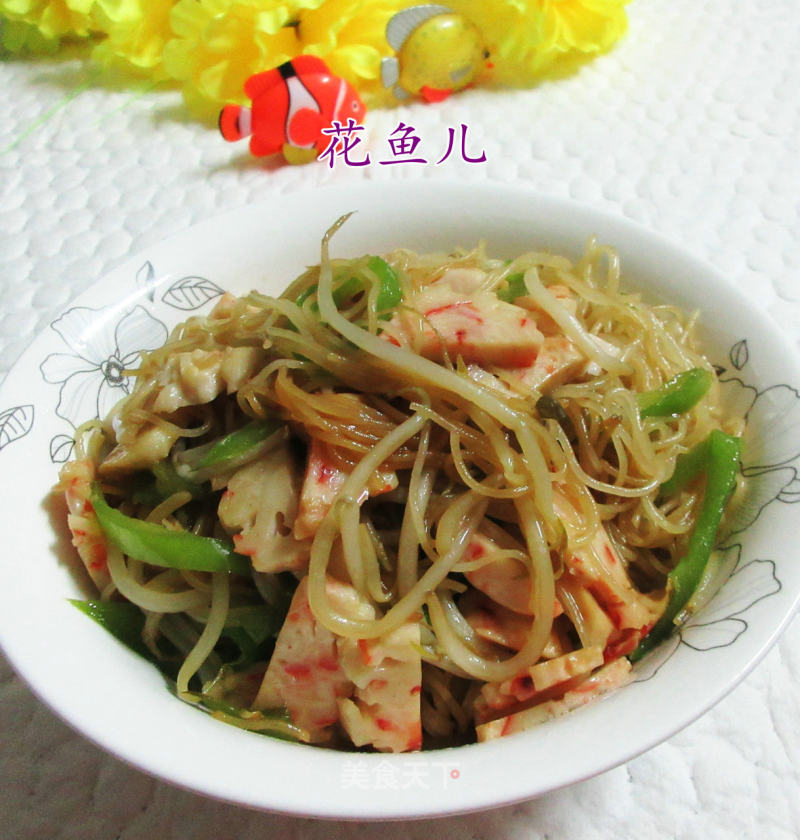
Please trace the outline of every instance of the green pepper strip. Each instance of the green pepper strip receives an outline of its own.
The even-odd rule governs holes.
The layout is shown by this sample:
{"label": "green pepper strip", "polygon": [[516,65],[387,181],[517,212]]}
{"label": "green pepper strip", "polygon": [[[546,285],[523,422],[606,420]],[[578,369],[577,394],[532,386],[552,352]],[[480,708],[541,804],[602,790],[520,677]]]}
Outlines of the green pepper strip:
{"label": "green pepper strip", "polygon": [[248,559],[234,552],[232,546],[218,539],[200,536],[184,531],[174,531],[157,524],[132,518],[109,506],[105,500],[99,487],[95,485],[90,496],[90,500],[100,525],[105,534],[122,552],[136,560],[158,566],[208,572],[232,572],[245,575],[250,573],[251,567]]}
{"label": "green pepper strip", "polygon": [[681,491],[700,474],[706,471],[711,455],[713,436],[709,435],[706,439],[687,452],[678,457],[675,466],[672,476],[659,487],[659,498],[663,499]]}
{"label": "green pepper strip", "polygon": [[205,494],[204,490],[197,484],[179,474],[170,460],[164,460],[153,465],[151,471],[155,478],[155,487],[160,496],[165,499],[177,492],[190,492],[195,499]]}
{"label": "green pepper strip", "polygon": [[517,298],[528,294],[527,286],[525,286],[523,273],[516,273],[506,277],[507,287],[500,289],[496,292],[498,298],[508,303],[513,303]]}
{"label": "green pepper strip", "polygon": [[142,640],[141,636],[145,620],[144,615],[140,609],[129,602],[111,601],[106,602],[94,600],[84,601],[69,599],[71,604],[88,616],[132,650],[148,659],[153,660],[151,652],[147,649]]}
{"label": "green pepper strip", "polygon": [[735,486],[740,460],[741,440],[714,429],[705,441],[678,459],[673,477],[662,485],[662,495],[675,492],[684,487],[701,472],[705,472],[706,480],[705,490],[700,512],[684,556],[668,576],[669,600],[664,614],[629,657],[635,662],[655,647],[675,629],[674,619],[683,610],[698,587],[706,568],[726,504]]}
{"label": "green pepper strip", "polygon": [[[287,710],[283,709],[264,710],[256,712],[254,710],[235,706],[227,702],[210,697],[203,694],[199,701],[200,705],[212,713],[220,713],[226,717],[245,721],[252,720],[254,715],[258,715],[258,720],[271,721],[292,725],[291,717]],[[295,743],[300,741],[299,737],[291,734],[291,730],[285,731],[273,731],[266,729],[256,729],[255,734]]]}
{"label": "green pepper strip", "polygon": [[239,656],[228,664],[237,671],[269,658],[264,646],[276,637],[284,622],[285,614],[267,605],[248,605],[250,606],[235,607],[230,610],[221,635],[231,640],[239,650]]}
{"label": "green pepper strip", "polygon": [[[402,292],[397,275],[390,265],[380,257],[371,256],[365,266],[378,277],[379,283],[379,290],[376,302],[376,307],[379,312],[385,312],[397,306],[402,299]],[[351,276],[339,285],[333,292],[334,303],[338,308],[355,295],[364,290],[364,281],[357,277]],[[302,292],[296,299],[296,304],[300,306],[313,294],[317,292],[317,285],[314,284]],[[312,307],[316,312],[316,304]]]}
{"label": "green pepper strip", "polygon": [[333,293],[333,297],[336,304],[337,308],[341,306],[348,300],[363,290],[363,284],[356,276],[351,276],[342,282]]}
{"label": "green pepper strip", "polygon": [[367,268],[377,276],[380,283],[380,287],[376,302],[377,312],[384,312],[397,306],[402,301],[402,292],[397,275],[390,265],[380,257],[371,257],[367,263]]}
{"label": "green pepper strip", "polygon": [[691,409],[708,391],[712,382],[712,375],[706,370],[702,368],[693,368],[677,375],[657,389],[639,394],[637,399],[640,417],[677,416]]}
{"label": "green pepper strip", "polygon": [[213,466],[217,466],[227,461],[238,458],[264,441],[281,427],[281,422],[274,419],[267,419],[252,422],[220,439],[207,453],[197,466],[198,470]]}
{"label": "green pepper strip", "polygon": [[316,293],[318,287],[317,284],[312,284],[301,292],[295,299],[295,304],[300,308],[310,296]]}

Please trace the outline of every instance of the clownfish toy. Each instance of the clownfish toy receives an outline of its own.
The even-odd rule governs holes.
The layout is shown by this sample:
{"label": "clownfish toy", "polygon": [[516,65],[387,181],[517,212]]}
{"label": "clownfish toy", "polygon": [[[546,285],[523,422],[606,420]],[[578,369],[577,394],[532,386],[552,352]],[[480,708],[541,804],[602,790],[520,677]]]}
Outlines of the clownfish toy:
{"label": "clownfish toy", "polygon": [[345,126],[350,118],[360,125],[367,111],[355,90],[345,80],[333,75],[321,59],[310,55],[302,55],[270,70],[253,75],[245,82],[244,91],[253,106],[226,105],[220,113],[219,128],[224,139],[231,143],[250,136],[250,152],[256,156],[266,156],[281,152],[289,163],[305,163],[318,157],[329,145],[331,137],[321,132],[335,121]]}

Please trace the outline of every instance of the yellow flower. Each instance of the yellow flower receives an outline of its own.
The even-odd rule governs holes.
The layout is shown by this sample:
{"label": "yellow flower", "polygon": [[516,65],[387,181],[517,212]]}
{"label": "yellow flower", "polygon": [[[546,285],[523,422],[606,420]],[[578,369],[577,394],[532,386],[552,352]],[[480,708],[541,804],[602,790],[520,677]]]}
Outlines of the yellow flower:
{"label": "yellow flower", "polygon": [[95,0],[0,0],[0,13],[11,20],[35,24],[44,38],[49,40],[58,39],[65,35],[88,36],[93,26],[93,22],[90,11]]}
{"label": "yellow flower", "polygon": [[624,7],[629,0],[505,0],[501,3],[487,4],[478,0],[450,0],[449,5],[472,19],[485,36],[494,66],[490,79],[485,78],[479,81],[518,86],[529,84],[555,73],[569,69],[579,61],[610,48],[624,32],[627,24]]}
{"label": "yellow flower", "polygon": [[244,102],[243,85],[252,74],[270,69],[298,55],[301,51],[296,24],[298,11],[322,4],[322,0],[192,0],[179,0],[173,8],[170,17],[173,36],[164,49],[163,59],[166,75],[184,83],[184,97],[194,112],[209,117],[217,112],[220,105],[229,102]]}
{"label": "yellow flower", "polygon": [[299,13],[298,31],[303,53],[313,54],[323,59],[333,74],[342,77],[357,89],[368,108],[395,101],[380,83],[380,64],[383,57],[393,55],[386,41],[385,32],[388,20],[402,8],[413,4],[408,2],[379,2],[360,0],[327,0],[318,7]]}
{"label": "yellow flower", "polygon": [[170,24],[170,14],[175,0],[98,0],[93,12],[98,28],[107,35],[93,50],[94,59],[105,65],[121,63],[127,66],[148,72],[156,79],[163,78],[162,57],[165,45],[172,35]]}
{"label": "yellow flower", "polygon": [[59,49],[59,38],[45,38],[36,25],[22,21],[6,19],[0,22],[0,55],[4,52],[12,54],[54,54]]}
{"label": "yellow flower", "polygon": [[627,24],[624,7],[629,0],[541,0],[543,16],[543,49],[553,48],[565,52],[573,49],[583,53],[596,53],[604,51],[611,47],[625,31]]}

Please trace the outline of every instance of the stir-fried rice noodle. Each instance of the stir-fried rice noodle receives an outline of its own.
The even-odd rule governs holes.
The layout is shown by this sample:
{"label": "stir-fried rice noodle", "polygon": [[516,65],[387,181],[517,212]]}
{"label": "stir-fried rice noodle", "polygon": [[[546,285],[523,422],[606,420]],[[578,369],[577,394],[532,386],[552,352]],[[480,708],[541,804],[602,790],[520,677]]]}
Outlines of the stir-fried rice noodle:
{"label": "stir-fried rice noodle", "polygon": [[[62,472],[75,542],[105,602],[130,601],[143,612],[142,642],[170,673],[180,696],[243,728],[319,743],[399,751],[495,737],[552,717],[627,681],[630,654],[665,610],[668,576],[685,550],[703,493],[700,481],[665,499],[658,492],[681,456],[717,429],[736,431],[737,420],[721,416],[713,369],[695,344],[693,316],[625,291],[615,250],[591,240],[579,262],[537,251],[506,262],[487,257],[483,245],[464,253],[420,255],[407,251],[350,260],[329,257],[329,237],[324,238],[320,265],[304,272],[278,299],[258,292],[222,298],[208,316],[193,317],[177,327],[163,347],[143,355],[133,391],[105,419],[79,430],[75,459]],[[96,525],[88,498],[94,485],[117,511],[169,531],[220,539],[252,562],[253,572],[160,566],[125,551]],[[697,367],[714,379],[705,397],[680,415],[642,416],[638,397]],[[214,446],[253,421],[275,421],[259,440],[218,458]],[[276,625],[259,637],[248,622],[253,614]],[[398,288],[386,308],[386,278]]]}

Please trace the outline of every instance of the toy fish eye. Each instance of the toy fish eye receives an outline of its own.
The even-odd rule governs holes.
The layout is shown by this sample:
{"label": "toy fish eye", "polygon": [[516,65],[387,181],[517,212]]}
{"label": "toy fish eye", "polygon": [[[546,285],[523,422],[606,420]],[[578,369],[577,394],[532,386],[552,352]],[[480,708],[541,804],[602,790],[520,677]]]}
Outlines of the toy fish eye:
{"label": "toy fish eye", "polygon": [[484,60],[488,60],[490,57],[490,52],[488,49],[484,49],[482,55]]}

